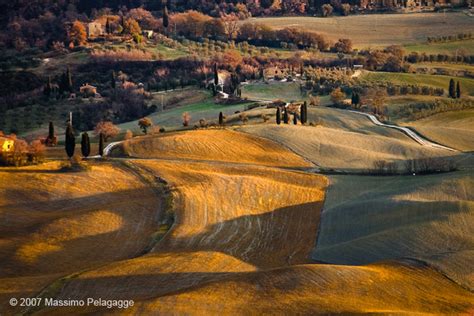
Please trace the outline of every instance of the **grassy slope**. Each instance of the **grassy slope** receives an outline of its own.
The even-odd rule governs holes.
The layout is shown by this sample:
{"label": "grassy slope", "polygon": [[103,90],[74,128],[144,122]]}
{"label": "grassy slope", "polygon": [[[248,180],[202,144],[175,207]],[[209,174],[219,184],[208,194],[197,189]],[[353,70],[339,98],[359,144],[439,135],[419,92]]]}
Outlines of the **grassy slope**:
{"label": "grassy slope", "polygon": [[19,168],[0,168],[0,256],[2,260],[2,268],[0,272],[0,309],[4,310],[7,297],[32,297],[43,287],[59,277],[87,268],[137,255],[149,244],[151,235],[158,225],[153,219],[161,207],[152,190],[130,173],[108,164],[94,165],[90,172],[68,173],[58,173],[59,163],[51,162],[40,166]]}
{"label": "grassy slope", "polygon": [[265,18],[251,18],[251,22],[266,24],[275,28],[292,27],[298,27],[324,34],[331,40],[336,41],[340,38],[350,38],[354,43],[356,48],[362,48],[393,45],[398,44],[402,45],[409,43],[424,42],[428,36],[449,35],[454,35],[460,32],[465,32],[474,31],[474,27],[472,22],[472,18],[462,13],[450,13],[445,15],[436,13],[417,13],[404,15],[396,14],[353,15],[346,17],[332,17],[328,18],[310,17],[287,17]]}
{"label": "grassy slope", "polygon": [[300,157],[282,148],[275,143],[267,140],[258,138],[245,134],[228,130],[197,130],[191,131],[164,134],[159,136],[153,136],[137,138],[126,142],[124,145],[125,152],[133,157],[148,158],[185,159],[228,162],[251,163],[261,165],[266,165],[286,167],[309,167],[311,165]]}
{"label": "grassy slope", "polygon": [[435,141],[463,151],[474,151],[474,110],[464,110],[466,111],[447,112],[434,115],[427,118],[407,123],[406,125],[414,128],[423,135]]}
{"label": "grassy slope", "polygon": [[[191,117],[191,121],[190,125],[198,124],[199,120],[205,118],[208,122],[212,121],[216,122],[221,111],[226,115],[232,114],[236,111],[243,111],[249,103],[245,103],[233,105],[216,104],[208,91],[195,89],[189,89],[184,91],[179,90],[172,92],[168,92],[164,94],[164,98],[165,110],[156,112],[148,116],[152,119],[154,124],[169,129],[174,129],[182,127],[182,114],[187,111]],[[117,125],[124,130],[129,129],[133,131],[140,132],[138,126],[138,120]],[[161,104],[161,94],[157,92],[151,102],[156,105],[160,110]]]}
{"label": "grassy slope", "polygon": [[267,100],[271,101],[273,100],[280,99],[288,102],[293,101],[297,101],[305,98],[301,95],[299,83],[273,82],[267,84],[265,83],[255,83],[247,85],[242,86],[242,97],[247,98],[251,100]]}
{"label": "grassy slope", "polygon": [[285,145],[307,159],[324,168],[337,169],[353,171],[365,171],[372,168],[375,161],[384,160],[402,163],[405,159],[440,156],[449,156],[453,154],[446,151],[429,149],[418,144],[400,132],[394,130],[374,126],[367,118],[340,110],[325,108],[309,108],[309,121],[317,121],[320,125],[316,127],[306,126],[282,125],[278,126],[272,122],[267,125],[255,125],[242,127],[243,131],[270,139]]}
{"label": "grassy slope", "polygon": [[[431,54],[454,54],[463,52],[466,53],[472,52],[474,49],[474,39],[462,41],[457,41],[442,43],[421,43],[404,45],[407,52],[414,52],[414,51],[422,53]],[[459,29],[458,32],[464,32],[464,29]],[[470,31],[472,32],[472,27]]]}
{"label": "grassy slope", "polygon": [[427,62],[425,63],[419,63],[415,64],[416,69],[417,68],[421,68],[425,67],[429,69],[436,68],[440,68],[452,71],[465,71],[474,72],[474,65],[470,65],[461,63],[455,64],[457,63],[450,63],[432,62]]}
{"label": "grassy slope", "polygon": [[372,72],[366,72],[359,78],[363,81],[367,81],[373,83],[390,83],[398,85],[419,85],[430,86],[436,88],[443,88],[447,91],[450,79],[453,78],[457,81],[460,81],[462,90],[465,94],[474,95],[474,79],[453,77],[438,75],[413,74],[405,73]]}
{"label": "grassy slope", "polygon": [[474,289],[474,196],[473,192],[474,182],[472,171],[466,171],[449,174],[414,177],[379,177],[333,176],[323,211],[321,229],[316,248],[313,254],[314,259],[337,264],[365,264],[382,260],[401,258],[415,258],[430,263],[463,285]]}

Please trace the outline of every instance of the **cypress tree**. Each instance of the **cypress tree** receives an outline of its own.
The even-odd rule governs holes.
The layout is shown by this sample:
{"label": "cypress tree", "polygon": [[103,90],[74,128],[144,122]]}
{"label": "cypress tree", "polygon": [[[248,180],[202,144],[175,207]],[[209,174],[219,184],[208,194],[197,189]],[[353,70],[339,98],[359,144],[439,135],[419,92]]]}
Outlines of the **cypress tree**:
{"label": "cypress tree", "polygon": [[302,106],[301,111],[301,117],[300,119],[302,124],[306,124],[307,122],[307,102],[305,101]]}
{"label": "cypress tree", "polygon": [[222,125],[220,126],[224,125],[224,121],[223,114],[221,111],[219,114],[219,125]]}
{"label": "cypress tree", "polygon": [[168,9],[166,5],[165,4],[163,11],[163,27],[167,29],[169,25],[169,18]]}
{"label": "cypress tree", "polygon": [[106,27],[105,25],[106,31],[107,34],[111,34],[112,33],[111,31],[111,27],[109,18],[107,18],[106,23]]}
{"label": "cypress tree", "polygon": [[297,125],[298,121],[296,113],[294,113],[293,118],[293,124],[296,125]]}
{"label": "cypress tree", "polygon": [[455,83],[453,79],[450,79],[449,86],[449,97],[454,98],[456,98],[456,92]]}
{"label": "cypress tree", "polygon": [[458,80],[456,87],[456,98],[460,98],[461,96],[461,90],[460,83]]}
{"label": "cypress tree", "polygon": [[217,87],[219,83],[218,67],[216,62],[214,65],[214,83]]}
{"label": "cypress tree", "polygon": [[276,122],[279,126],[281,123],[281,112],[280,107],[277,108],[276,117]]}
{"label": "cypress tree", "polygon": [[54,141],[53,140],[55,136],[55,134],[53,122],[50,121],[49,124],[48,138],[50,141]]}
{"label": "cypress tree", "polygon": [[289,118],[287,109],[285,109],[283,115],[283,120],[285,124],[288,124],[289,122]]}
{"label": "cypress tree", "polygon": [[102,156],[103,156],[104,150],[104,137],[103,133],[100,133],[99,136],[99,155]]}
{"label": "cypress tree", "polygon": [[48,81],[44,89],[44,94],[49,97],[50,97],[50,96],[52,92],[52,87],[51,76],[48,76]]}
{"label": "cypress tree", "polygon": [[65,137],[65,149],[67,154],[69,158],[73,157],[75,149],[75,137],[73,129],[71,124],[69,123],[66,130]]}
{"label": "cypress tree", "polygon": [[73,90],[72,75],[69,67],[67,67],[66,74],[66,85],[67,91],[72,92]]}
{"label": "cypress tree", "polygon": [[115,71],[112,71],[111,76],[111,85],[112,89],[115,89],[116,87],[116,76]]}
{"label": "cypress tree", "polygon": [[90,142],[89,137],[87,132],[83,132],[85,133],[82,133],[81,146],[81,150],[83,157],[87,157],[86,158],[90,155]]}

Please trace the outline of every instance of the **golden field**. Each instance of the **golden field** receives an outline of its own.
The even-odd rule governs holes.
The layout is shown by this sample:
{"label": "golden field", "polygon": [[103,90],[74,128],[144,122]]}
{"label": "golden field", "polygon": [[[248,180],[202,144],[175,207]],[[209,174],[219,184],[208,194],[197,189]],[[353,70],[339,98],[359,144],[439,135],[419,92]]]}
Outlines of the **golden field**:
{"label": "golden field", "polygon": [[284,146],[322,168],[358,172],[365,172],[372,169],[376,161],[382,160],[396,162],[401,168],[407,159],[436,158],[455,158],[456,154],[450,151],[421,146],[403,133],[398,131],[373,125],[366,117],[345,111],[323,108],[309,108],[308,113],[309,120],[316,122],[317,126],[306,126],[287,124],[277,125],[273,123],[265,125],[261,124],[243,126],[237,130],[274,141]]}
{"label": "golden field", "polygon": [[212,130],[198,130],[190,132],[183,132],[171,133],[158,136],[139,137],[125,142],[123,145],[123,150],[128,156],[139,158],[182,159],[205,161],[227,162],[284,167],[309,167],[312,165],[300,157],[282,148],[277,144],[271,141],[236,132],[229,130],[222,130],[214,129]]}
{"label": "golden field", "polygon": [[128,171],[110,164],[93,164],[89,172],[67,173],[59,171],[59,163],[51,162],[40,166],[17,168],[0,168],[0,256],[2,260],[2,268],[0,272],[0,310],[6,308],[4,298],[15,296],[31,296],[58,278],[92,267],[106,263],[139,255],[149,244],[151,235],[158,225],[157,218],[161,201],[145,183]]}
{"label": "golden field", "polygon": [[[2,181],[0,211],[2,218],[0,251],[8,258],[0,287],[2,303],[9,297],[22,295],[74,299],[96,298],[135,300],[134,308],[126,310],[105,310],[99,307],[79,308],[41,308],[24,312],[48,315],[62,315],[66,313],[181,314],[311,314],[316,313],[469,314],[474,310],[474,295],[460,276],[470,274],[467,269],[459,270],[455,262],[468,268],[471,258],[469,232],[472,178],[467,174],[438,175],[436,179],[416,177],[413,183],[393,182],[402,188],[391,195],[382,190],[386,186],[376,177],[358,177],[354,191],[360,194],[351,198],[351,184],[321,175],[313,173],[313,156],[299,156],[297,147],[289,151],[290,144],[322,135],[307,133],[311,130],[324,129],[350,139],[367,123],[355,117],[345,123],[320,112],[329,123],[322,127],[251,125],[242,127],[244,131],[266,129],[264,137],[295,130],[290,142],[275,141],[228,129],[209,129],[135,138],[123,145],[122,150],[134,158],[121,158],[87,163],[92,170],[75,173],[58,172],[59,163],[51,162],[37,167],[0,169]],[[428,200],[440,210],[416,231],[403,221],[413,209],[418,219],[426,209],[409,208],[403,211],[403,199]],[[375,129],[367,125],[357,138],[390,140],[417,153],[421,150],[398,134],[391,138],[383,134],[396,132]],[[348,238],[343,243],[358,245],[358,236],[351,231],[362,224],[359,233],[368,232],[363,248],[347,249],[350,260],[337,250],[340,238]],[[383,229],[389,223],[401,225],[391,239],[382,239],[372,230]],[[410,253],[401,251],[403,242],[419,242],[414,232],[424,232],[428,238]],[[164,212],[174,218],[173,224],[158,242],[154,237],[162,224]],[[460,252],[442,256],[440,252],[453,250],[441,247],[443,235],[460,248]],[[360,213],[346,219],[344,204]],[[402,207],[381,207],[383,199],[399,203]],[[357,253],[373,255],[366,262],[357,261]],[[167,190],[157,191],[154,184],[166,181]],[[343,166],[351,160],[332,155]],[[400,159],[406,159],[408,152],[397,148]],[[417,186],[426,186],[426,190],[416,191]],[[3,304],[0,310],[13,311]],[[327,220],[336,213],[336,220]],[[449,198],[451,190],[458,193]],[[373,254],[371,248],[380,245]],[[428,235],[430,227],[436,229]]]}

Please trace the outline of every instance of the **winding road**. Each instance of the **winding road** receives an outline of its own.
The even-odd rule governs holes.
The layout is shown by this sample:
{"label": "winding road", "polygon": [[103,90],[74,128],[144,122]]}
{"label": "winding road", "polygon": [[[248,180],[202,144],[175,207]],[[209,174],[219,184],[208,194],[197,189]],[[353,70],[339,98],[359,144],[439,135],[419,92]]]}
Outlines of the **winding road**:
{"label": "winding road", "polygon": [[396,129],[401,131],[421,145],[441,149],[458,152],[458,150],[445,146],[432,142],[423,137],[412,130],[408,128],[395,125],[387,124],[380,122],[377,117],[371,114],[350,110],[347,111],[358,114],[366,116],[376,125],[389,128]]}

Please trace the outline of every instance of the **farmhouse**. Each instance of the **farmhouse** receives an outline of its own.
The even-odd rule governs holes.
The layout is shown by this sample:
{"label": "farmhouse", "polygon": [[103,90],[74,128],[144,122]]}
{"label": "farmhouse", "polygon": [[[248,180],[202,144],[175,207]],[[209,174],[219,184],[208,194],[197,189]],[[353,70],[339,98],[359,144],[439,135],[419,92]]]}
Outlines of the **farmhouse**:
{"label": "farmhouse", "polygon": [[97,88],[94,86],[90,85],[87,83],[80,87],[80,92],[83,97],[96,97],[97,95]]}
{"label": "farmhouse", "polygon": [[97,21],[94,21],[87,24],[87,34],[88,38],[93,38],[105,35],[106,32],[105,27],[103,24]]}
{"label": "farmhouse", "polygon": [[151,39],[153,37],[154,33],[154,31],[152,30],[143,30],[142,33],[142,35],[146,37],[147,39]]}
{"label": "farmhouse", "polygon": [[0,154],[3,153],[5,153],[12,152],[14,147],[14,140],[10,138],[6,137],[0,137]]}

